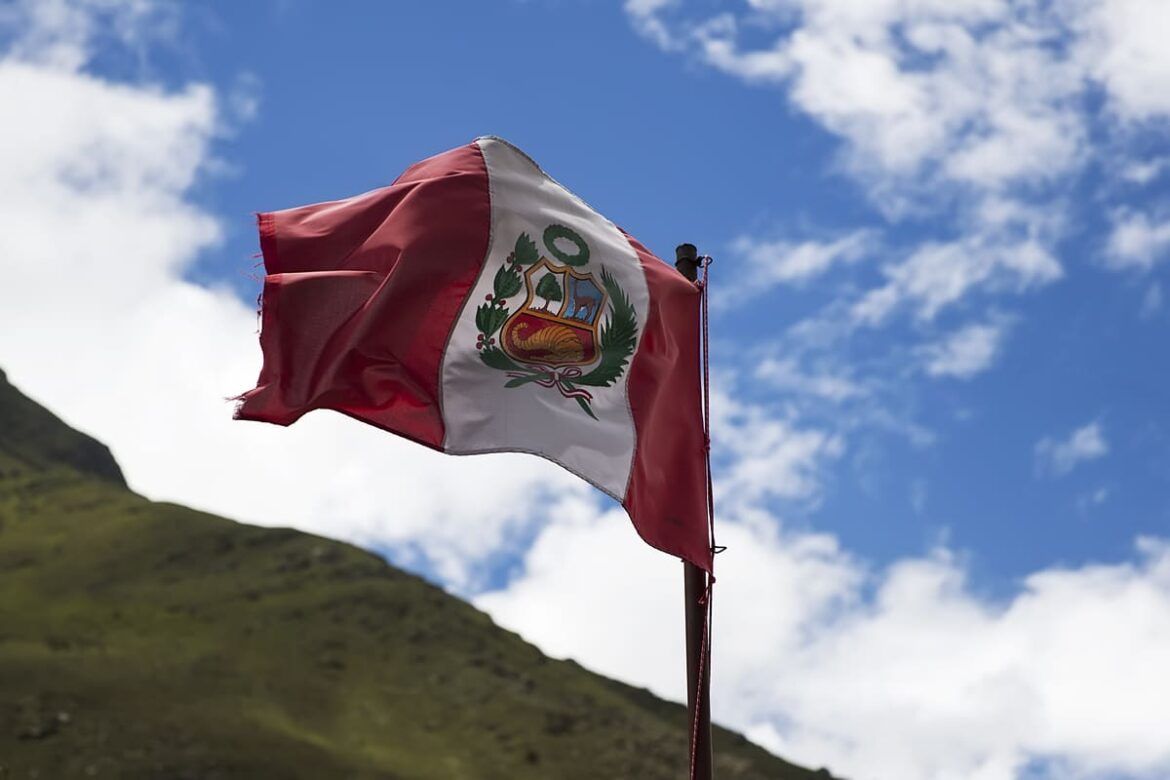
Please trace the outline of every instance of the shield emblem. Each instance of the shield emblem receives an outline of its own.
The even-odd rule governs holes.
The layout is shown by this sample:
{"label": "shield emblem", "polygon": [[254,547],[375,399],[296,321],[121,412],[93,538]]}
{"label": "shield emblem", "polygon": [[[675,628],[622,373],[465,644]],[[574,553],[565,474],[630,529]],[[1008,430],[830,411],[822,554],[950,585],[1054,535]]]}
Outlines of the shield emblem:
{"label": "shield emblem", "polygon": [[507,355],[518,362],[546,366],[585,366],[598,358],[598,323],[608,295],[591,274],[582,273],[564,265],[554,264],[544,256],[524,272],[527,300],[503,325],[500,344]]}

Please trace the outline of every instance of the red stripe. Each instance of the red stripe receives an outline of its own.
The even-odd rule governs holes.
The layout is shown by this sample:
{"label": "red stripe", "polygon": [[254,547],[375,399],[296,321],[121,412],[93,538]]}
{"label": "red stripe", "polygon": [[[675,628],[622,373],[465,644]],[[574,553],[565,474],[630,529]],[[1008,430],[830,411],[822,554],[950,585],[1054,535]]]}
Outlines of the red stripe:
{"label": "red stripe", "polygon": [[486,166],[478,146],[472,143],[413,165],[390,186],[352,198],[259,215],[260,240],[267,274],[263,297],[261,344],[265,359],[256,388],[243,395],[237,417],[288,425],[312,409],[333,409],[439,450],[444,438],[439,389],[442,358],[449,335],[485,260],[490,232],[490,200]]}
{"label": "red stripe", "polygon": [[624,503],[638,533],[650,545],[712,572],[713,564],[708,534],[706,453],[702,422],[700,360],[700,290],[627,234],[644,272],[649,292],[649,308],[639,347],[632,361],[628,381],[628,395],[636,432],[636,447],[629,485]]}

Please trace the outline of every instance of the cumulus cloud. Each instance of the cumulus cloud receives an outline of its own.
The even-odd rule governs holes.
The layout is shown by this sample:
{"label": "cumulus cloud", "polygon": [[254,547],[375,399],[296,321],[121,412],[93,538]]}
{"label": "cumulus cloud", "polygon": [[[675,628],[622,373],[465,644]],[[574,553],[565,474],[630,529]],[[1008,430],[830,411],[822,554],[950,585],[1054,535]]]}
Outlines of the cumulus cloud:
{"label": "cumulus cloud", "polygon": [[839,402],[861,397],[867,394],[867,390],[844,372],[835,372],[829,369],[809,373],[802,370],[795,359],[769,357],[760,362],[754,372],[756,378],[785,393],[810,396],[832,402]]}
{"label": "cumulus cloud", "polygon": [[[1053,43],[1072,34],[1081,18],[1035,5],[993,0],[899,3],[887,2],[857,3],[846,0],[795,0],[789,3],[756,3],[753,25],[770,18],[778,29],[769,48],[743,44],[743,21],[729,12],[701,23],[676,23],[674,36],[690,38],[712,66],[746,79],[786,83],[792,103],[846,141],[849,163],[859,175],[897,178],[932,173],[938,180],[995,189],[1021,181],[1044,180],[1075,167],[1085,150],[1086,131],[1077,102],[1084,89],[1086,65],[1078,49]],[[652,18],[664,24],[666,5],[628,4],[627,10],[639,25]],[[1102,45],[1116,49],[1118,44],[1102,35]]]}
{"label": "cumulus cloud", "polygon": [[960,379],[968,379],[988,369],[994,361],[1001,347],[1006,328],[1002,325],[990,323],[968,325],[951,334],[942,341],[927,346],[922,350],[927,374],[933,377],[948,377]]}
{"label": "cumulus cloud", "polygon": [[1159,157],[1151,159],[1135,161],[1128,164],[1121,170],[1120,175],[1123,180],[1136,185],[1146,185],[1160,178],[1170,165],[1170,158],[1164,157]]}
{"label": "cumulus cloud", "polygon": [[819,477],[823,465],[840,457],[845,450],[842,437],[815,428],[801,427],[758,406],[741,403],[726,395],[717,394],[713,406],[713,436],[722,446],[715,452],[718,469],[715,484],[716,500],[735,506],[753,505],[768,499],[813,502],[818,498],[820,486]]}
{"label": "cumulus cloud", "polygon": [[77,71],[86,65],[92,54],[95,41],[101,39],[114,41],[141,54],[150,43],[167,39],[175,30],[179,19],[176,7],[149,0],[16,0],[0,8],[0,44],[6,47],[9,58],[59,70]]}
{"label": "cumulus cloud", "polygon": [[[885,269],[886,281],[860,294],[852,305],[855,323],[878,326],[902,309],[927,318],[977,292],[1024,292],[1052,283],[1064,275],[1057,251],[1066,230],[1068,187],[1105,148],[1108,166],[1132,182],[1147,182],[1161,174],[1161,160],[1127,157],[1127,135],[1137,123],[1170,117],[1170,56],[1158,37],[1170,12],[1161,0],[1082,0],[1072,3],[1023,3],[1012,0],[917,0],[913,2],[818,0],[755,2],[711,16],[700,3],[674,2],[627,2],[626,11],[638,30],[657,29],[654,39],[667,50],[696,52],[712,67],[744,80],[782,89],[790,103],[840,140],[843,166],[892,225],[923,215],[933,216],[935,228]],[[1165,249],[1163,225],[1129,214],[1116,230],[1108,251],[1109,267],[1148,267]],[[1095,146],[1094,134],[1108,142]]]}
{"label": "cumulus cloud", "polygon": [[1160,0],[1100,0],[1096,2],[1080,4],[1086,10],[1079,23],[1091,61],[1091,74],[1105,85],[1113,110],[1121,117],[1131,122],[1166,116],[1170,111],[1170,54],[1164,44],[1163,32],[1170,28],[1170,6]]}
{"label": "cumulus cloud", "polygon": [[[1114,115],[1127,121],[1170,114],[1170,59],[1156,32],[1165,28],[1170,11],[1158,0],[1098,0],[1052,5],[996,0],[934,0],[856,3],[849,0],[793,0],[781,3],[750,3],[752,14],[725,13],[704,19],[688,16],[685,3],[628,2],[625,9],[640,30],[651,23],[672,29],[671,40],[689,40],[712,66],[744,79],[785,84],[792,103],[848,142],[845,151],[858,175],[883,177],[930,176],[938,181],[995,189],[1015,184],[1044,182],[1076,168],[1086,158],[1089,121],[1082,100],[1093,84],[1105,89]],[[748,26],[758,41],[760,30],[774,30],[770,45],[745,44]]]}
{"label": "cumulus cloud", "polygon": [[832,240],[792,242],[787,240],[764,241],[743,235],[732,243],[732,255],[741,260],[742,266],[733,285],[717,288],[715,302],[719,306],[727,306],[764,293],[778,285],[800,285],[824,274],[837,265],[855,263],[870,253],[876,237],[872,231],[858,230]]}
{"label": "cumulus cloud", "polygon": [[[89,74],[84,67],[97,43],[124,45],[137,41],[135,20],[154,17],[151,3],[35,3],[5,8],[9,46],[0,59],[0,100],[7,109],[0,127],[0,210],[7,216],[0,237],[0,361],[12,381],[78,426],[109,443],[135,487],[153,498],[179,501],[253,522],[295,526],[410,556],[413,565],[432,569],[453,587],[470,587],[494,553],[509,549],[539,515],[548,492],[584,491],[577,481],[550,464],[520,455],[452,459],[328,413],[312,414],[288,430],[233,421],[226,397],[252,386],[260,364],[255,311],[225,288],[195,284],[185,276],[200,255],[218,246],[221,222],[190,199],[191,187],[219,163],[214,157],[215,138],[225,131],[221,94],[206,83],[171,89],[148,83],[117,83]],[[451,483],[492,485],[490,501],[474,491],[448,489]]]}
{"label": "cumulus cloud", "polygon": [[[713,715],[789,758],[859,780],[1019,780],[1033,761],[1064,767],[1070,777],[1113,777],[1121,773],[1153,780],[1170,771],[1170,751],[1162,726],[1170,716],[1170,680],[1160,671],[1170,648],[1170,546],[1144,539],[1131,562],[1036,571],[1009,598],[995,602],[975,594],[958,559],[943,549],[874,571],[847,555],[831,535],[777,532],[776,518],[753,512],[719,522],[718,538],[729,550],[716,561]],[[521,572],[506,588],[479,596],[476,602],[498,621],[554,653],[678,700],[685,699],[682,647],[681,567],[630,540],[615,518],[596,518],[582,511],[569,522],[545,529],[527,555]],[[607,577],[596,577],[597,555],[607,559]]]}
{"label": "cumulus cloud", "polygon": [[1114,214],[1112,231],[1108,240],[1106,262],[1109,267],[1119,270],[1129,269],[1147,271],[1167,258],[1170,253],[1170,217],[1157,217],[1141,211],[1123,210]]}
{"label": "cumulus cloud", "polygon": [[675,4],[676,0],[626,0],[624,7],[626,11],[635,23],[640,33],[665,49],[672,48],[675,42],[669,29],[658,17],[659,13]]}
{"label": "cumulus cloud", "polygon": [[[669,2],[627,2],[625,11],[636,27],[667,52],[689,52],[725,74],[784,93],[788,103],[840,141],[838,170],[853,179],[874,207],[874,216],[827,239],[739,237],[730,249],[751,271],[742,287],[715,293],[721,310],[780,285],[797,286],[825,277],[834,299],[806,318],[804,332],[813,340],[795,345],[796,352],[760,368],[779,391],[838,401],[862,398],[859,388],[893,386],[921,364],[927,376],[967,378],[987,369],[1002,351],[1010,330],[996,320],[997,296],[1030,294],[1058,282],[1067,274],[1058,252],[1069,228],[1068,186],[1094,158],[1093,136],[1101,119],[1085,108],[1090,84],[1103,84],[1104,75],[1093,75],[1092,64],[1121,45],[1082,4],[1060,5],[987,0],[917,0],[910,2],[815,0],[730,4],[717,13],[700,3],[673,0]],[[907,316],[926,345],[908,346],[873,341],[865,331],[893,326]],[[939,342],[936,330],[940,314],[962,311],[987,323]],[[864,365],[843,381],[840,373],[801,369],[811,363],[849,366],[860,352]],[[891,415],[873,393],[865,415],[872,422],[887,421]],[[1111,116],[1120,118],[1121,104],[1114,102]],[[795,328],[785,342],[798,340]]]}
{"label": "cumulus cloud", "polygon": [[957,303],[975,289],[1024,291],[1059,279],[1063,274],[1060,264],[1041,243],[1031,241],[1002,243],[980,236],[958,241],[943,243],[928,242],[919,247],[907,259],[884,268],[885,283],[868,291],[852,305],[852,316],[857,323],[871,326],[881,324],[901,307],[910,307],[921,319],[930,320],[941,311]]}
{"label": "cumulus cloud", "polygon": [[1062,476],[1068,473],[1079,464],[1100,458],[1109,453],[1109,447],[1100,422],[1094,421],[1075,430],[1064,439],[1045,437],[1035,445],[1035,456],[1038,473],[1056,476]]}
{"label": "cumulus cloud", "polygon": [[[556,656],[575,658],[597,670],[647,687],[675,700],[686,699],[683,648],[682,566],[629,539],[617,516],[605,517],[581,509],[567,522],[546,528],[525,556],[519,575],[505,588],[479,595],[474,601],[503,626],[516,630]],[[829,535],[805,535],[783,539],[776,533],[774,518],[749,511],[730,523],[719,522],[716,538],[729,549],[717,558],[718,577],[713,662],[715,666],[715,718],[744,727],[753,725],[734,714],[738,711],[768,711],[773,706],[768,688],[780,669],[783,655],[813,618],[827,616],[837,602],[846,602],[863,575]],[[609,576],[596,578],[597,555],[606,560]]]}

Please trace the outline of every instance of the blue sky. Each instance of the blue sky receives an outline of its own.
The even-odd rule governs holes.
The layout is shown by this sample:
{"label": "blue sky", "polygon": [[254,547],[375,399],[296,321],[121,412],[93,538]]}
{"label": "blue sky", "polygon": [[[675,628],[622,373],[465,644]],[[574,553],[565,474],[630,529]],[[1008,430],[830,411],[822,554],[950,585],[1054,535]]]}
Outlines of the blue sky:
{"label": "blue sky", "polygon": [[[781,90],[742,82],[702,66],[692,51],[665,55],[637,34],[619,5],[595,2],[437,3],[417,4],[353,3],[342,12],[321,3],[214,3],[187,17],[181,46],[151,61],[159,79],[176,84],[195,79],[236,86],[258,102],[260,109],[217,148],[234,172],[204,182],[195,198],[228,220],[228,239],[190,272],[198,280],[228,280],[249,296],[256,286],[240,272],[256,245],[250,212],[340,197],[387,183],[412,161],[487,133],[503,135],[526,150],[562,181],[666,257],[685,239],[720,258],[715,284],[753,273],[738,262],[734,239],[824,238],[863,228],[875,230],[856,267],[723,309],[716,320],[717,362],[746,373],[787,329],[837,299],[846,285],[874,285],[885,263],[922,242],[954,236],[952,208],[890,222],[840,165],[841,141],[785,104]],[[1058,182],[1073,224],[1054,243],[1065,278],[1031,294],[994,296],[968,303],[927,326],[896,322],[874,334],[859,334],[831,355],[843,365],[873,363],[882,405],[900,426],[919,426],[934,442],[927,446],[879,426],[862,426],[848,456],[828,470],[821,503],[797,520],[838,534],[849,547],[880,562],[929,548],[942,536],[971,556],[972,566],[992,591],[1041,566],[1128,557],[1134,535],[1165,531],[1169,517],[1166,396],[1165,317],[1141,314],[1142,300],[1165,274],[1116,274],[1100,264],[1109,229],[1106,205],[1143,204],[1166,197],[1166,181],[1118,192],[1100,159]],[[967,380],[904,378],[897,354],[978,316],[984,308],[1011,323],[995,364]],[[1070,479],[1037,477],[1034,447],[1044,437],[1064,435],[1097,421],[1111,441],[1111,457],[1080,467]],[[1170,153],[1156,128],[1143,128],[1130,143],[1150,158]],[[736,390],[768,403],[786,399],[765,382],[744,380]]]}
{"label": "blue sky", "polygon": [[[1156,35],[1170,20],[1159,0],[1086,0],[1057,7],[1025,0],[683,2],[679,0],[378,3],[216,2],[181,7],[146,1],[119,6],[96,2],[18,3],[0,13],[0,95],[13,109],[0,140],[6,226],[0,242],[0,363],[16,383],[112,446],[137,490],[259,523],[292,525],[372,547],[467,597],[547,651],[679,698],[677,565],[642,547],[614,508],[567,477],[523,457],[445,459],[328,415],[314,415],[288,431],[231,423],[223,397],[247,388],[256,372],[253,212],[348,196],[389,182],[411,162],[490,132],[514,141],[560,181],[667,259],[683,240],[713,255],[717,477],[723,542],[715,716],[790,757],[862,778],[1165,778],[1170,757],[1156,724],[1170,717],[1161,660],[1170,649],[1170,407],[1166,390],[1170,236],[1170,63]],[[448,490],[451,483],[492,485],[494,502]],[[609,576],[586,588],[597,565]]]}

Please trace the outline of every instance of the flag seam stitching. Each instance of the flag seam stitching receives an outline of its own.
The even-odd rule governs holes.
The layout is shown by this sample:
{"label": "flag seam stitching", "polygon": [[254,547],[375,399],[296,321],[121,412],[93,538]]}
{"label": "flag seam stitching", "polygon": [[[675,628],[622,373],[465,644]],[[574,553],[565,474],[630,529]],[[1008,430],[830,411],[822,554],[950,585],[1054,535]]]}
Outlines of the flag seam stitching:
{"label": "flag seam stitching", "polygon": [[443,437],[440,450],[448,453],[447,444],[449,433],[445,411],[445,394],[446,388],[444,380],[446,365],[456,329],[470,302],[471,297],[484,275],[494,247],[495,225],[493,218],[493,180],[486,156],[483,152],[478,139],[471,144],[480,156],[487,184],[488,210],[487,214],[488,228],[487,244],[479,272],[465,293],[463,301],[451,323],[445,342],[438,369],[437,398],[440,419],[443,425]]}

